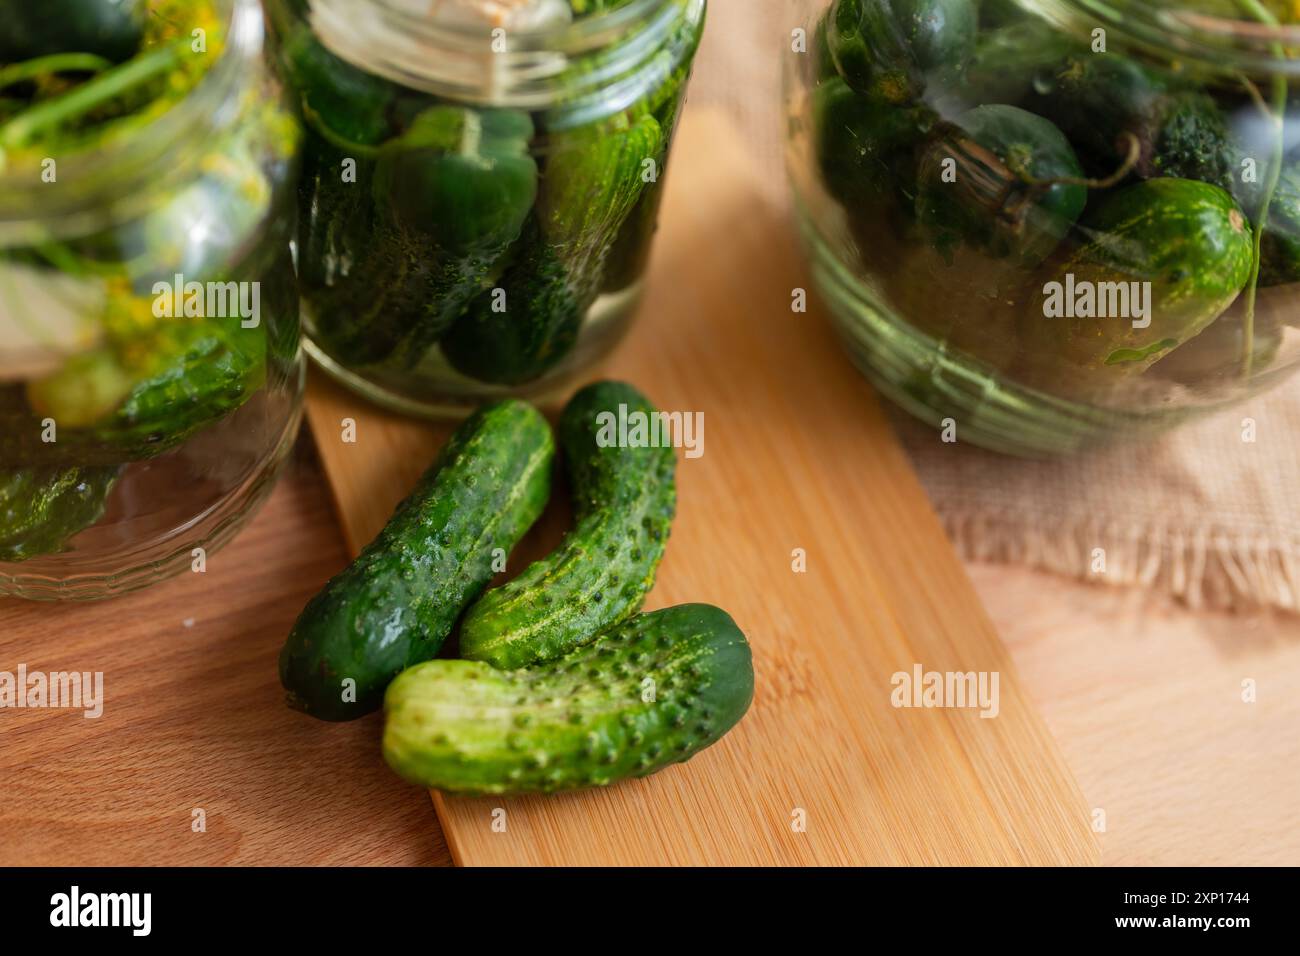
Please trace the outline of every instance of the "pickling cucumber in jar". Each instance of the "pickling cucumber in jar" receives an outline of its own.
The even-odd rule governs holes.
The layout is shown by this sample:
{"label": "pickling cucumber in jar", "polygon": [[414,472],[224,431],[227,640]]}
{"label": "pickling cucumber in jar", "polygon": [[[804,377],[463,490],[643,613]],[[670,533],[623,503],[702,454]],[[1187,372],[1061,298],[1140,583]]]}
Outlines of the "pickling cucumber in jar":
{"label": "pickling cucumber in jar", "polygon": [[810,0],[802,5],[810,50],[787,58],[788,163],[814,272],[850,356],[885,394],[935,426],[953,425],[961,439],[1025,457],[1066,454],[1117,439],[1149,436],[1273,386],[1300,365],[1300,312],[1288,290],[1300,280],[1300,95],[1288,33],[1300,23],[1295,5],[1267,0],[1123,0],[1102,6],[1078,0],[1037,3],[998,0]]}
{"label": "pickling cucumber in jar", "polygon": [[300,127],[264,52],[261,13],[255,0],[143,0],[110,4],[68,0],[34,6],[3,1],[0,10],[7,32],[0,44],[0,593],[35,598],[99,598],[146,585],[182,569],[203,569],[268,492],[297,431],[302,380],[297,294],[290,251]]}
{"label": "pickling cucumber in jar", "polygon": [[[703,27],[706,1],[521,0],[506,7],[484,0],[428,6],[332,0],[269,0],[268,11],[277,52],[301,105],[306,139],[296,250],[307,350],[327,372],[369,398],[410,414],[457,417],[487,399],[546,395],[600,358],[620,340],[639,299],[671,158],[671,143]],[[538,72],[539,56],[557,66]]]}

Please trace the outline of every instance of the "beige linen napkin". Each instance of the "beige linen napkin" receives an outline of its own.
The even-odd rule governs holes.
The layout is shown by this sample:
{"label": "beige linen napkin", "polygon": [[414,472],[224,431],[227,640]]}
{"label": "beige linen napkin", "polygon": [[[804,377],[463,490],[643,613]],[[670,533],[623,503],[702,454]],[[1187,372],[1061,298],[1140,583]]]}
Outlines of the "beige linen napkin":
{"label": "beige linen napkin", "polygon": [[[946,445],[935,432],[896,412],[897,428],[932,499],[959,551],[970,560],[1013,562],[1098,582],[1158,587],[1196,607],[1237,608],[1261,605],[1300,610],[1300,384],[1299,380],[1154,442],[1123,445],[1056,462],[1026,462],[1002,457],[959,443]],[[782,155],[781,65],[790,52],[791,31],[803,24],[804,11],[821,5],[800,0],[710,0],[709,19],[692,86],[691,102],[723,107],[734,119],[765,171],[771,202],[790,208]],[[1254,420],[1254,441],[1243,423],[1246,418]]]}

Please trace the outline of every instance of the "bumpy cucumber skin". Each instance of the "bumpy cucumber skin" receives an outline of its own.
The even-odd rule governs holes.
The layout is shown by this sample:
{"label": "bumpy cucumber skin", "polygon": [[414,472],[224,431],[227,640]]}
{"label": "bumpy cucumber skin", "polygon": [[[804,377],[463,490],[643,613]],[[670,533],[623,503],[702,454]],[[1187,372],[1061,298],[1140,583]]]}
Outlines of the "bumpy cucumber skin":
{"label": "bumpy cucumber skin", "polygon": [[565,408],[559,424],[560,448],[570,476],[576,524],[555,552],[529,566],[512,582],[488,592],[469,609],[460,629],[461,656],[509,669],[561,657],[615,623],[639,611],[651,587],[668,538],[676,507],[675,454],[672,447],[599,447],[602,414],[617,420],[620,404],[631,414],[656,415],[653,405],[632,386],[617,382],[599,382],[580,390]]}
{"label": "bumpy cucumber skin", "polygon": [[[505,401],[477,411],[458,429],[413,493],[400,505],[386,527],[349,568],[331,580],[303,611],[280,654],[280,676],[291,706],[324,720],[351,720],[377,709],[389,681],[402,669],[435,656],[466,605],[476,598],[493,575],[493,549],[509,551],[541,514],[549,497],[554,445],[548,423],[533,407],[519,401]],[[355,680],[355,702],[344,701],[344,679]]]}
{"label": "bumpy cucumber skin", "polygon": [[216,322],[210,330],[196,331],[192,339],[183,343],[167,364],[148,380],[139,384],[121,405],[109,426],[99,430],[101,440],[148,448],[155,446],[174,448],[189,437],[243,405],[265,382],[266,338],[264,330],[223,329]]}
{"label": "bumpy cucumber skin", "polygon": [[649,775],[673,763],[682,762],[719,739],[744,716],[753,698],[752,654],[746,639],[729,615],[712,605],[688,604],[638,616],[615,627],[564,659],[532,668],[501,672],[482,662],[435,660],[404,671],[388,689],[383,749],[388,765],[408,781],[450,792],[494,794],[555,791],[607,785],[629,777]]}
{"label": "bumpy cucumber skin", "polygon": [[59,552],[64,549],[67,540],[99,520],[120,469],[115,467],[72,468],[64,469],[23,469],[0,474],[0,561],[17,563],[41,555]]}

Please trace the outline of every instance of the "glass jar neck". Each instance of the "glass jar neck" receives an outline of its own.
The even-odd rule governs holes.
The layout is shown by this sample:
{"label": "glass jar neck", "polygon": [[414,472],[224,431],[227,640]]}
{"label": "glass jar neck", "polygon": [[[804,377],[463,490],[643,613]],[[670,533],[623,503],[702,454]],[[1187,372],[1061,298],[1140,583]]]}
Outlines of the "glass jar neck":
{"label": "glass jar neck", "polygon": [[[87,234],[130,218],[151,205],[158,194],[192,178],[214,139],[233,126],[244,108],[247,92],[255,87],[261,77],[264,30],[259,0],[217,0],[216,7],[225,25],[220,38],[203,37],[201,55],[214,55],[214,61],[191,90],[157,117],[131,129],[128,135],[112,135],[91,147],[64,154],[55,153],[33,168],[29,163],[0,170],[0,247],[35,242],[48,238]],[[48,175],[49,160],[54,160],[53,175]]]}
{"label": "glass jar neck", "polygon": [[[605,12],[538,28],[511,28],[509,19],[436,18],[427,0],[306,0],[305,16],[317,38],[332,53],[356,67],[412,89],[468,105],[552,112],[555,125],[574,125],[624,109],[636,102],[661,70],[666,79],[692,51],[678,49],[682,31],[698,29],[707,0],[632,0]],[[567,15],[567,1],[559,4]]]}
{"label": "glass jar neck", "polygon": [[1135,47],[1164,60],[1180,62],[1197,71],[1207,73],[1235,73],[1258,77],[1300,75],[1300,25],[1276,23],[1266,5],[1258,0],[1244,0],[1212,6],[1216,12],[1206,12],[1208,5],[1176,0],[1018,0],[1025,8],[1086,39],[1100,28],[1119,45]]}

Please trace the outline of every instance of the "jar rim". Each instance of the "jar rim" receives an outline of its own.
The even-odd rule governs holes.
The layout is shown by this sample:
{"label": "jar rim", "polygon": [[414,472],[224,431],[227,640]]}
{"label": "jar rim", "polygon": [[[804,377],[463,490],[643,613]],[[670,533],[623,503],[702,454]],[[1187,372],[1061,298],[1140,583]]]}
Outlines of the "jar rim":
{"label": "jar rim", "polygon": [[701,20],[707,0],[635,0],[616,8],[544,28],[511,30],[499,35],[493,24],[439,23],[396,0],[306,0],[303,19],[326,50],[353,66],[405,87],[476,107],[550,111],[562,102],[577,111],[592,97],[652,60],[683,20]]}
{"label": "jar rim", "polygon": [[[629,0],[628,4],[560,24],[536,28],[525,28],[511,31],[512,36],[525,42],[529,49],[548,49],[568,52],[573,44],[585,49],[584,41],[590,41],[611,30],[620,30],[641,21],[657,10],[672,4],[675,0]],[[489,23],[479,24],[433,21],[426,15],[417,14],[398,0],[363,0],[358,4],[353,0],[349,6],[374,6],[406,29],[430,37],[481,39],[486,31],[489,35],[493,28]]]}
{"label": "jar rim", "polygon": [[1269,23],[1261,19],[1249,19],[1243,10],[1240,16],[1228,17],[1195,9],[1195,3],[1162,5],[1143,0],[1017,0],[1023,7],[1065,28],[1088,31],[1100,27],[1115,31],[1117,35],[1162,56],[1184,60],[1219,73],[1245,72],[1255,76],[1300,75],[1300,24]]}
{"label": "jar rim", "polygon": [[225,25],[223,42],[214,62],[190,89],[161,113],[122,138],[77,149],[57,158],[56,182],[73,185],[71,189],[54,189],[30,168],[0,170],[0,247],[25,240],[22,236],[47,234],[48,223],[57,219],[60,232],[78,232],[101,223],[108,207],[114,207],[116,218],[125,214],[122,207],[145,201],[161,185],[174,182],[192,168],[209,147],[211,138],[235,122],[239,111],[238,92],[247,85],[248,65],[262,55],[264,28],[259,0],[214,0]]}

